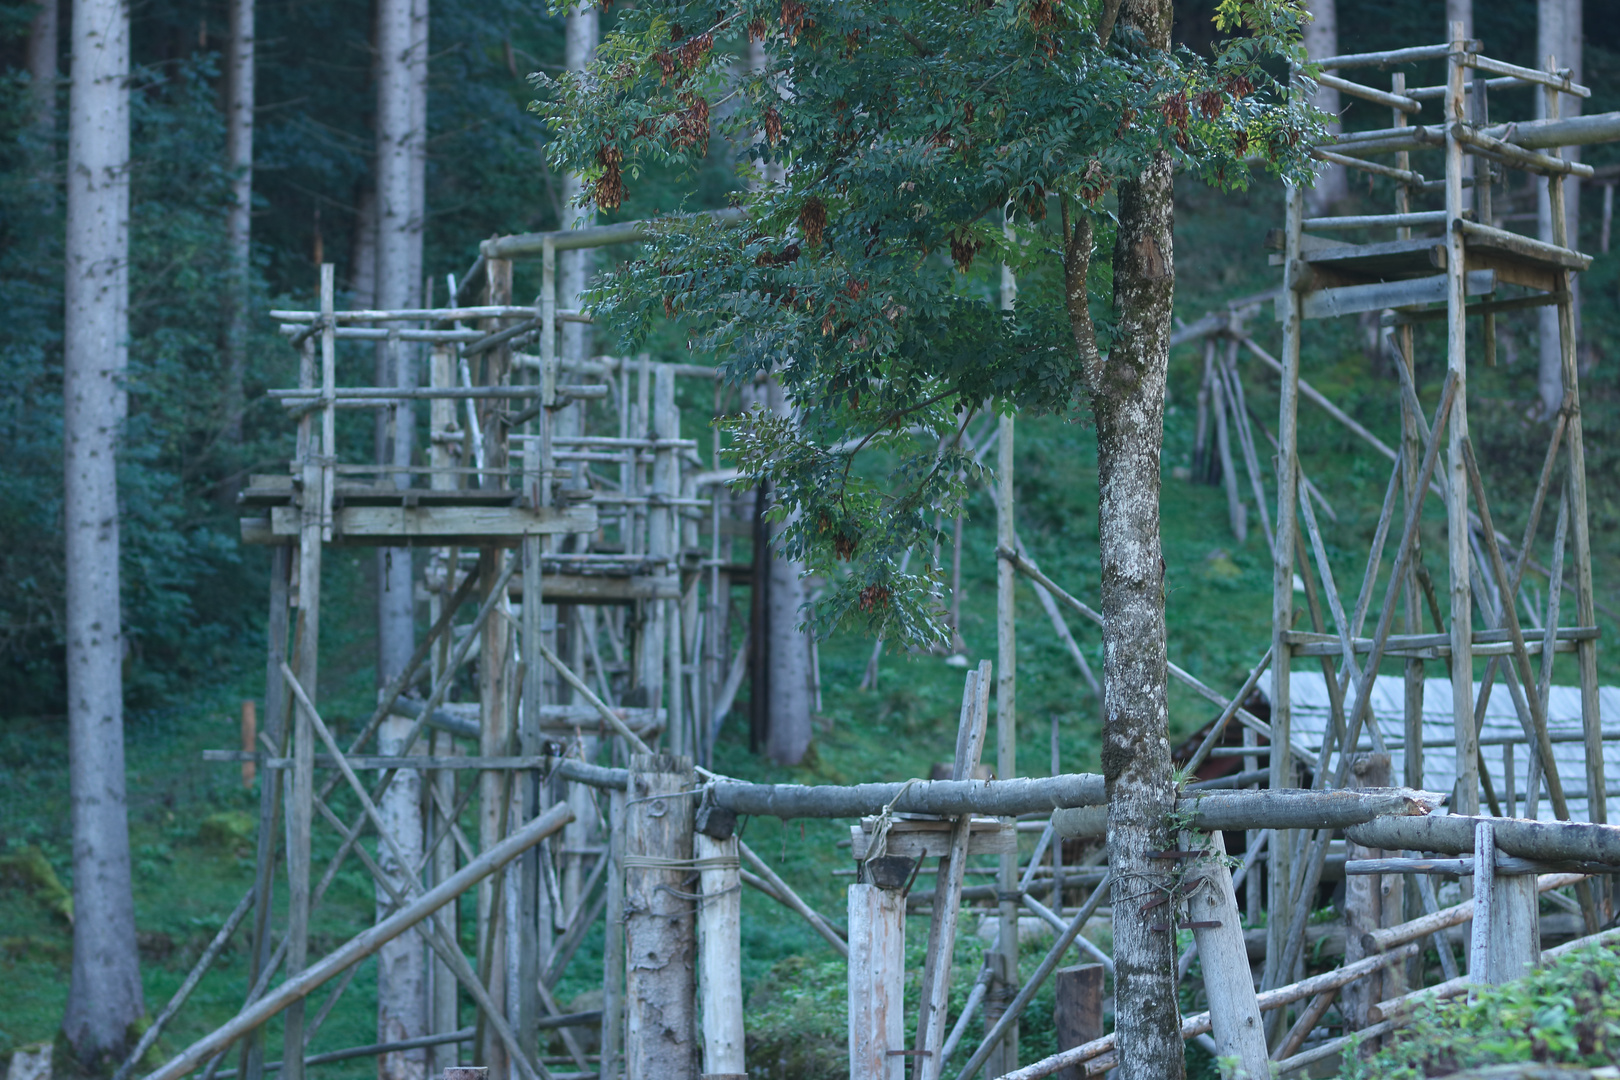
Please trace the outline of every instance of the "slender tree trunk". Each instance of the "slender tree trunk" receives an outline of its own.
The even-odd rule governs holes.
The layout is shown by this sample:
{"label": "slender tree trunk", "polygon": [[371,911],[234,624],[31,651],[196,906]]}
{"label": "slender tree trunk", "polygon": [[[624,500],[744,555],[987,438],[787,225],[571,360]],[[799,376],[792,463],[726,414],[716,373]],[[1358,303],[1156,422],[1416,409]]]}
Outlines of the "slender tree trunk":
{"label": "slender tree trunk", "polygon": [[225,423],[229,443],[239,447],[242,441],[250,293],[252,166],[255,93],[255,0],[230,0],[227,66],[227,167],[232,175],[233,198],[227,219],[227,237],[230,266],[226,352]]}
{"label": "slender tree trunk", "polygon": [[34,126],[48,157],[50,141],[55,132],[56,110],[56,89],[58,76],[59,12],[58,0],[40,0],[29,29],[28,58],[30,110]]}
{"label": "slender tree trunk", "polygon": [[368,185],[359,193],[351,253],[351,265],[348,284],[352,304],[357,308],[372,309],[376,307],[377,231],[376,196],[374,187]]}
{"label": "slender tree trunk", "polygon": [[[1582,82],[1583,15],[1581,0],[1539,0],[1537,53],[1533,67],[1542,68],[1550,55],[1559,67],[1570,68],[1573,81]],[[1560,408],[1563,399],[1562,358],[1557,307],[1548,307],[1540,313],[1538,327],[1538,388],[1543,416],[1550,417]],[[1565,218],[1569,247],[1578,249],[1579,178],[1566,177],[1561,181],[1565,187]],[[1547,178],[1538,178],[1538,236],[1551,243],[1554,235]],[[1567,118],[1581,114],[1581,98],[1559,94],[1556,99],[1560,117]],[[1570,277],[1575,309],[1577,337],[1580,329],[1580,314],[1578,274]],[[1546,116],[1546,94],[1532,89],[1536,116]],[[1579,160],[1579,146],[1563,149],[1562,156],[1570,160]]]}
{"label": "slender tree trunk", "polygon": [[[593,4],[585,4],[570,11],[567,16],[565,62],[570,72],[583,72],[595,53],[599,37],[599,8]],[[562,252],[559,257],[558,307],[578,309],[592,269],[593,252],[587,248]],[[594,212],[575,206],[581,191],[582,182],[578,174],[570,173],[564,177],[561,229],[590,226],[594,220]],[[561,333],[561,359],[566,363],[588,359],[592,347],[591,326],[580,323],[565,323]]]}
{"label": "slender tree trunk", "polygon": [[[413,307],[420,303],[425,187],[426,75],[428,40],[428,0],[380,0],[377,15],[376,197],[375,302],[382,309]],[[380,1042],[411,1038],[428,1033],[423,949],[409,934],[384,947],[379,955],[378,1034]],[[408,662],[415,643],[412,549],[402,547],[378,549],[377,678],[379,686],[396,676]],[[414,453],[415,417],[409,404],[384,412],[378,443],[378,463],[408,469]],[[422,849],[422,822],[418,796],[412,785],[395,783],[385,795],[382,809],[407,852]],[[415,344],[393,340],[382,342],[377,358],[377,385],[415,386]],[[379,1059],[379,1080],[422,1080],[426,1059],[420,1050]],[[410,473],[393,473],[395,487],[411,487]],[[378,915],[383,918],[387,905],[379,901]]]}
{"label": "slender tree trunk", "polygon": [[[1076,219],[1068,237],[1065,267],[1069,309],[1097,428],[1102,611],[1105,618],[1105,659],[1103,768],[1108,794],[1109,863],[1112,876],[1116,1012],[1123,1080],[1177,1080],[1185,1074],[1176,995],[1175,933],[1153,927],[1176,923],[1177,903],[1146,906],[1163,897],[1172,882],[1165,863],[1148,859],[1149,852],[1175,846],[1170,816],[1176,806],[1168,733],[1164,574],[1159,523],[1160,461],[1174,274],[1172,239],[1172,167],[1169,155],[1161,152],[1139,176],[1119,186],[1118,233],[1113,254],[1116,338],[1107,358],[1098,354],[1084,290],[1093,239],[1089,219]],[[1171,0],[1125,0],[1120,9],[1121,24],[1136,28],[1149,48],[1169,47]]]}
{"label": "slender tree trunk", "polygon": [[99,1069],[123,1052],[133,1024],[144,1012],[136,946],[126,807],[122,713],[119,509],[116,470],[117,440],[127,407],[122,381],[127,358],[129,101],[129,14],[121,0],[75,0],[68,156],[64,347],[64,386],[67,679],[75,919],[71,980],[63,1028],[82,1064]]}
{"label": "slender tree trunk", "polygon": [[[771,550],[768,559],[769,586],[765,613],[769,637],[769,673],[767,677],[768,732],[765,745],[769,756],[779,764],[796,765],[802,761],[811,741],[814,694],[811,683],[809,640],[806,632],[799,629],[807,596],[804,580],[804,563],[786,558],[780,553],[779,540],[785,523],[770,524]],[[768,383],[769,404],[773,412],[788,414],[794,410],[776,379]]]}
{"label": "slender tree trunk", "polygon": [[[1338,54],[1336,0],[1308,0],[1308,8],[1312,18],[1303,25],[1303,39],[1307,54],[1313,60]],[[1308,195],[1309,211],[1312,215],[1325,213],[1348,194],[1347,170],[1341,165],[1328,164],[1318,174],[1315,185]],[[1341,126],[1337,119],[1341,108],[1341,98],[1338,90],[1323,86],[1318,89],[1315,99],[1316,106],[1334,118],[1327,127],[1330,132],[1337,133]]]}

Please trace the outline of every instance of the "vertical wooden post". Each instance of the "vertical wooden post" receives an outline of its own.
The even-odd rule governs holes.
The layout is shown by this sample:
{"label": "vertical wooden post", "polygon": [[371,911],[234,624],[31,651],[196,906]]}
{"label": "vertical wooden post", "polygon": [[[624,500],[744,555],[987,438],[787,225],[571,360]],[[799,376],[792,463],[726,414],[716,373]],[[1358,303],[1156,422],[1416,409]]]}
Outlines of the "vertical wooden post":
{"label": "vertical wooden post", "polygon": [[[440,802],[447,808],[455,804],[455,772],[447,769],[429,773],[427,782],[431,789],[429,819],[434,825],[429,834],[429,840],[439,840],[431,860],[430,881],[435,885],[452,877],[456,870],[456,849],[445,814],[436,804]],[[459,988],[449,965],[435,954],[431,957],[428,975],[428,1008],[430,1031],[438,1034],[459,1029]],[[430,1049],[427,1065],[429,1075],[435,1075],[459,1063],[459,1050],[457,1044],[444,1044]],[[459,904],[451,903],[440,909],[432,917],[443,940],[453,942],[458,940],[456,921]],[[445,732],[435,732],[433,736],[433,752],[435,756],[454,756],[455,750],[453,738]]]}
{"label": "vertical wooden post", "polygon": [[850,1080],[904,1080],[906,1058],[897,1052],[905,1048],[904,1017],[905,951],[905,899],[902,890],[883,888],[875,884],[857,883],[848,887],[849,960],[848,965],[848,1031]]}
{"label": "vertical wooden post", "polygon": [[[436,841],[428,870],[428,883],[435,885],[451,877],[456,871],[456,851],[446,814],[457,796],[454,770],[432,770],[424,778],[429,792],[427,841]],[[429,487],[437,491],[451,491],[461,486],[451,468],[462,463],[456,405],[453,399],[433,399],[429,406],[430,435],[428,448],[430,467]],[[434,953],[428,960],[428,1020],[430,1032],[439,1033],[457,1030],[459,989],[449,966]],[[439,342],[431,347],[429,357],[429,383],[433,388],[447,388],[456,385],[456,363],[453,346]],[[430,599],[430,620],[437,622],[443,605],[458,587],[460,571],[458,551],[453,548],[435,552],[445,565],[445,581]],[[429,1076],[436,1076],[458,1065],[459,1051],[457,1044],[446,1044],[428,1049],[426,1065]],[[456,904],[450,904],[432,916],[440,935],[447,941],[457,941]],[[445,634],[434,647],[431,668],[435,682],[447,661],[451,634]],[[456,754],[453,737],[443,731],[432,734],[432,756],[447,757]]]}
{"label": "vertical wooden post", "polygon": [[[1009,779],[1017,776],[1016,655],[1016,572],[1010,560],[997,559],[996,778]],[[1018,886],[1018,855],[1014,852],[1000,855],[999,890],[999,931],[992,967],[994,978],[986,1002],[986,1023],[994,1024],[1019,985],[1018,966],[1020,905],[1012,898]],[[997,475],[997,540],[999,548],[1017,550],[1015,507],[1015,418],[1010,415],[1000,416]],[[1018,1026],[1010,1028],[987,1063],[990,1074],[998,1075],[1018,1068]],[[1011,307],[1011,274],[1003,268],[1003,308]],[[936,1065],[931,1074],[939,1075]]]}
{"label": "vertical wooden post", "polygon": [[[1280,380],[1277,464],[1277,532],[1273,552],[1273,579],[1271,693],[1270,787],[1294,787],[1294,763],[1291,751],[1291,648],[1285,636],[1292,627],[1297,484],[1297,416],[1301,323],[1301,289],[1306,268],[1301,259],[1303,192],[1292,185],[1287,189],[1284,286],[1278,302],[1283,305],[1282,371]],[[1289,932],[1290,891],[1295,833],[1279,830],[1270,841],[1269,910],[1272,914],[1267,927],[1267,953],[1262,985],[1269,988],[1288,982],[1292,973],[1279,971]]]}
{"label": "vertical wooden post", "polygon": [[1540,964],[1541,946],[1539,926],[1539,896],[1535,874],[1502,875],[1493,875],[1490,933],[1485,981],[1497,985],[1520,978]]}
{"label": "vertical wooden post", "polygon": [[[289,578],[293,550],[284,544],[270,548],[270,602],[267,622],[268,638],[264,733],[271,745],[284,753],[288,694],[279,668],[286,658],[289,623]],[[276,846],[280,837],[276,822],[281,810],[282,779],[268,770],[261,786],[255,872],[255,904],[247,982],[250,989],[271,957],[270,917],[273,906],[273,888]],[[247,1080],[262,1080],[264,1035],[262,1027],[244,1038],[239,1074]]]}
{"label": "vertical wooden post", "polygon": [[[1055,973],[1054,994],[1054,1019],[1058,1051],[1070,1049],[1102,1037],[1105,1033],[1103,1014],[1105,970],[1102,964],[1088,964],[1058,969]],[[1082,1066],[1071,1066],[1052,1074],[1059,1080],[1083,1080],[1084,1070]]]}
{"label": "vertical wooden post", "polygon": [[[941,857],[936,882],[936,890],[919,996],[919,1013],[914,1047],[917,1055],[911,1075],[918,1080],[937,1080],[942,1074],[941,1055],[944,1043],[952,961],[972,815],[961,815],[952,822],[946,854]],[[982,660],[980,666],[966,675],[953,768],[953,780],[969,779],[980,759],[988,727],[990,662]]]}
{"label": "vertical wooden post", "polygon": [[635,754],[631,760],[625,836],[625,936],[628,965],[625,996],[628,1007],[625,1055],[625,1080],[697,1080],[697,1050],[693,1044],[695,1013],[694,989],[695,930],[689,878],[693,843],[693,801],[688,792],[694,778],[690,759],[666,754]]}
{"label": "vertical wooden post", "polygon": [[[484,622],[478,664],[481,724],[479,753],[492,757],[511,753],[508,657],[511,638],[511,619],[492,617]],[[482,881],[478,895],[480,976],[495,1007],[505,1015],[512,1005],[507,1001],[508,959],[505,939],[508,929],[504,897],[515,876],[510,867]],[[486,852],[500,841],[510,795],[506,775],[493,769],[479,774],[479,849]],[[480,411],[487,472],[480,480],[483,488],[504,489],[508,462],[506,425],[501,420],[505,405],[494,401]],[[486,265],[486,302],[494,306],[512,303],[512,262],[491,258]],[[511,1066],[503,1043],[497,1038],[492,1025],[487,1024],[480,1058],[490,1068],[492,1080],[506,1080]],[[490,600],[502,569],[503,556],[500,548],[482,548],[479,557],[482,598]],[[484,353],[483,385],[501,385],[507,381],[509,349],[497,348]],[[509,604],[504,596],[496,600],[504,612]],[[500,321],[493,321],[486,328],[499,329]]]}
{"label": "vertical wooden post", "polygon": [[[319,614],[323,541],[330,528],[332,457],[335,453],[333,396],[335,389],[334,267],[330,264],[321,265],[320,301],[325,327],[321,333],[322,429],[318,441],[310,428],[313,416],[305,414],[301,442],[308,449],[303,464],[298,579],[298,610],[295,637],[295,674],[314,701],[318,678]],[[310,843],[314,790],[314,734],[307,709],[294,710],[291,796],[288,811],[288,924],[285,968],[288,978],[299,973],[307,962],[310,897]],[[299,1000],[284,1012],[283,1077],[303,1080],[304,1005]],[[313,384],[313,365],[303,365],[300,384]]]}
{"label": "vertical wooden post", "polygon": [[1218,460],[1222,473],[1222,483],[1227,496],[1230,528],[1236,541],[1240,544],[1245,543],[1247,534],[1246,511],[1238,487],[1238,479],[1231,450],[1229,427],[1229,417],[1224,382],[1215,371],[1215,343],[1212,337],[1206,340],[1206,360],[1212,373],[1213,404]]}
{"label": "vertical wooden post", "polygon": [[[1576,598],[1577,625],[1596,625],[1583,430],[1576,351],[1576,332],[1573,284],[1568,270],[1557,274],[1562,297],[1557,306],[1564,409],[1569,417],[1566,430],[1572,573]],[[1606,784],[1595,639],[1576,642],[1576,658],[1581,696],[1589,822],[1607,822]],[[1567,183],[1559,177],[1546,181],[1550,204],[1553,242],[1561,247],[1572,247],[1565,204]],[[1613,909],[1612,879],[1593,879],[1599,922],[1606,922]],[[1559,116],[1559,92],[1549,90],[1546,99],[1548,117]],[[1549,582],[1549,589],[1561,588],[1560,582]],[[1605,215],[1610,204],[1606,193]]]}
{"label": "vertical wooden post", "polygon": [[[1210,1009],[1213,1035],[1220,1057],[1237,1060],[1236,1076],[1245,1080],[1268,1080],[1270,1073],[1267,1042],[1251,972],[1230,870],[1224,862],[1225,851],[1223,834],[1217,830],[1209,835],[1209,850],[1214,857],[1199,865],[1207,884],[1189,899],[1187,908],[1201,962]],[[1189,836],[1186,847],[1195,841]]]}
{"label": "vertical wooden post", "polygon": [[743,1080],[746,1076],[741,968],[740,920],[741,904],[737,837],[718,839],[699,833],[694,835],[694,856],[699,862],[701,899],[698,909],[699,972],[702,1019],[704,1080]]}
{"label": "vertical wooden post", "polygon": [[[1448,126],[1446,146],[1447,278],[1447,366],[1455,381],[1455,398],[1450,414],[1447,466],[1447,529],[1450,601],[1451,670],[1455,735],[1456,787],[1451,805],[1455,814],[1478,814],[1479,805],[1477,731],[1473,722],[1472,612],[1468,507],[1468,479],[1463,447],[1468,435],[1465,285],[1466,272],[1464,243],[1458,224],[1468,207],[1463,189],[1464,153],[1452,129]],[[1464,86],[1467,69],[1463,62],[1468,43],[1461,23],[1451,23],[1453,53],[1447,68],[1445,118],[1448,123],[1465,121],[1467,114]],[[1466,896],[1469,890],[1465,877],[1462,888]]]}
{"label": "vertical wooden post", "polygon": [[603,1004],[600,1043],[600,1075],[606,1080],[620,1080],[624,1056],[626,963],[624,910],[625,892],[624,860],[628,796],[624,792],[609,790],[609,813],[608,866],[605,871]]}
{"label": "vertical wooden post", "polygon": [[1489,963],[1497,894],[1494,888],[1495,876],[1495,850],[1493,824],[1486,819],[1476,823],[1474,850],[1474,905],[1468,961],[1468,972],[1471,983],[1486,984],[1489,980]]}
{"label": "vertical wooden post", "polygon": [[[1381,875],[1349,875],[1346,879],[1345,916],[1346,932],[1346,964],[1368,955],[1361,936],[1384,925],[1384,881]],[[1386,990],[1383,972],[1375,972],[1345,987],[1340,993],[1340,1005],[1348,1030],[1358,1030],[1370,1024],[1369,1010],[1373,1004],[1397,995]],[[1383,753],[1356,755],[1351,765],[1349,785],[1353,788],[1382,788],[1390,785],[1390,757]],[[1371,849],[1350,842],[1346,857],[1353,859],[1381,858],[1384,853],[1381,849]]]}
{"label": "vertical wooden post", "polygon": [[[240,744],[243,752],[252,753],[257,749],[257,723],[256,702],[251,699],[241,701],[241,711],[239,725]],[[256,777],[256,763],[252,760],[244,760],[242,764],[242,779],[244,787],[251,789]]]}
{"label": "vertical wooden post", "polygon": [[[524,1047],[535,1045],[538,1010],[537,989],[544,963],[549,962],[552,926],[542,901],[541,865],[547,854],[539,844],[522,855],[507,873],[508,886],[514,890],[518,940],[515,991],[516,1035]],[[553,458],[551,436],[553,432],[557,354],[555,249],[548,241],[542,251],[542,289],[537,303],[540,322],[540,415],[526,425],[528,438],[522,443],[522,490],[529,503],[537,508],[552,505]],[[551,539],[528,533],[521,541],[523,599],[520,620],[521,708],[516,746],[524,756],[541,752],[540,718],[553,669],[541,659],[537,645],[547,641],[541,558]],[[544,798],[538,773],[528,772],[513,775],[522,816],[526,821],[542,812]],[[579,832],[590,815],[577,813],[566,829]]]}

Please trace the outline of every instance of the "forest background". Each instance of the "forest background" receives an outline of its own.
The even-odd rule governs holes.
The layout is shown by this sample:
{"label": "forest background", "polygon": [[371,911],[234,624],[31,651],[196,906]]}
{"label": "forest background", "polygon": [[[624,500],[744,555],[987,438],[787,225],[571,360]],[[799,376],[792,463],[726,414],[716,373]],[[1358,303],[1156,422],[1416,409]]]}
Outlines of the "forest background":
{"label": "forest background", "polygon": [[[150,0],[134,5],[129,421],[120,457],[127,738],[137,914],[148,1008],[164,1001],[249,879],[253,796],[233,767],[202,765],[200,748],[233,745],[239,702],[263,695],[265,552],[240,546],[231,494],[248,473],[276,471],[290,454],[292,428],[261,391],[293,382],[295,358],[261,313],[310,303],[319,262],[334,261],[349,304],[366,299],[375,102],[372,4],[354,0],[259,3],[253,228],[253,324],[241,441],[232,439],[223,357],[229,185],[221,72],[224,4]],[[0,609],[0,1054],[52,1035],[61,1018],[71,937],[61,899],[70,883],[62,625],[62,206],[66,83],[50,130],[36,128],[26,60],[34,3],[0,3]],[[484,236],[557,227],[562,182],[547,171],[527,73],[563,68],[563,17],[515,0],[438,0],[432,8],[425,261],[438,289],[471,263]],[[886,657],[877,691],[855,691],[871,644],[851,635],[822,646],[824,700],[814,752],[798,770],[780,770],[748,755],[744,722],[727,723],[717,763],[736,776],[838,782],[920,775],[949,749],[961,674],[933,657]],[[1240,545],[1230,537],[1221,489],[1177,478],[1164,491],[1171,657],[1216,685],[1235,685],[1268,636],[1270,566],[1258,528]],[[838,1064],[841,977],[801,927],[751,897],[745,918],[752,1042],[767,1074],[805,1076]],[[1019,529],[1045,568],[1077,594],[1095,593],[1095,458],[1085,425],[1054,416],[1019,427]],[[1259,178],[1248,192],[1223,197],[1184,180],[1177,188],[1177,314],[1188,321],[1228,299],[1276,286],[1259,239],[1281,222],[1281,190]],[[1603,256],[1583,278],[1582,370],[1600,603],[1620,607],[1620,358],[1620,276]],[[1097,769],[1095,711],[1030,596],[1020,597],[1021,753],[1032,771]],[[321,696],[340,725],[364,713],[373,693],[373,560],[349,551],[329,560]],[[1504,365],[1477,375],[1470,408],[1487,469],[1504,476],[1536,457],[1534,316],[1502,318]],[[1348,578],[1375,517],[1383,467],[1307,406],[1300,416],[1307,469],[1340,510],[1330,553]],[[1313,325],[1306,376],[1376,432],[1389,433],[1391,377],[1361,325]],[[1445,12],[1439,0],[1339,0],[1339,47],[1355,52],[1441,40]],[[759,823],[751,844],[780,852],[783,872],[824,910],[840,909],[836,826]],[[721,206],[737,181],[729,147],[717,139],[696,171],[645,178],[610,220]],[[992,512],[979,492],[965,534],[962,632],[972,658],[994,654]],[[1620,20],[1588,4],[1584,64],[1588,113],[1620,108]],[[1494,56],[1535,65],[1536,0],[1477,4],[1474,30]],[[1173,355],[1165,457],[1167,476],[1189,467],[1199,356],[1187,347]],[[171,1049],[235,1009],[244,965],[239,951],[219,967],[163,1044]],[[318,921],[316,952],[371,919],[371,887],[357,872]],[[362,975],[315,1049],[370,1042],[375,1012]],[[1194,49],[1208,47],[1212,1],[1177,4],[1176,39]],[[1579,247],[1598,252],[1602,189],[1586,184]],[[1172,729],[1187,732],[1209,719],[1202,704],[1173,695]],[[1269,378],[1257,371],[1249,380],[1259,415],[1275,416]],[[1431,338],[1419,370],[1435,385],[1442,362]],[[684,360],[677,339],[654,341],[659,359]],[[1605,683],[1620,678],[1612,645],[1601,651]],[[1517,492],[1509,482],[1498,517],[1514,521]],[[1268,309],[1253,325],[1263,342],[1276,336]],[[345,358],[356,381],[371,361],[357,350]],[[1601,168],[1620,154],[1598,146],[1584,157]],[[1034,1020],[1025,1047],[1037,1053],[1047,1035]],[[65,4],[58,70],[68,71]],[[369,1066],[350,1062],[331,1076],[366,1075]],[[1097,661],[1097,636],[1081,632],[1081,644]]]}

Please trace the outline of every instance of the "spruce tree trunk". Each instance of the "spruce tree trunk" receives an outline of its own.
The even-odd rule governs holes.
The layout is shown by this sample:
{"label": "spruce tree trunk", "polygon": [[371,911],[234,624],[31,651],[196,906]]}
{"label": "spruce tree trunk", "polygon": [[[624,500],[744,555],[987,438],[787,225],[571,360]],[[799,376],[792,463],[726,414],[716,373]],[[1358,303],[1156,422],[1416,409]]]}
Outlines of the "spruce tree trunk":
{"label": "spruce tree trunk", "polygon": [[[1108,793],[1108,830],[1116,974],[1116,1027],[1121,1055],[1120,1080],[1177,1080],[1185,1074],[1175,976],[1175,934],[1151,926],[1176,923],[1176,905],[1144,906],[1162,897],[1169,882],[1166,863],[1149,859],[1147,853],[1177,846],[1169,818],[1175,807],[1168,728],[1164,574],[1159,523],[1160,461],[1174,276],[1172,240],[1172,166],[1168,153],[1159,153],[1141,175],[1119,186],[1117,237],[1113,254],[1116,336],[1109,356],[1098,354],[1084,290],[1093,237],[1089,219],[1076,219],[1068,236],[1065,271],[1069,310],[1097,429],[1099,484],[1099,534],[1105,654],[1103,769]],[[1139,30],[1149,48],[1169,47],[1171,0],[1125,0],[1120,9],[1120,24]]]}
{"label": "spruce tree trunk", "polygon": [[[427,0],[380,0],[377,12],[376,209],[375,302],[381,310],[414,307],[420,304],[425,187],[426,73],[428,41]],[[380,687],[403,670],[414,648],[413,560],[410,548],[379,548],[377,574],[377,680]],[[419,941],[407,934],[379,952],[378,1041],[397,1041],[427,1034],[424,958]],[[406,852],[422,849],[422,820],[417,786],[396,781],[383,796],[382,812]],[[378,462],[404,469],[413,464],[415,417],[408,403],[379,414]],[[377,353],[377,385],[416,386],[415,344],[385,340]],[[421,1080],[426,1059],[420,1050],[379,1058],[379,1080]],[[410,473],[393,473],[395,487],[411,487]],[[389,906],[379,895],[378,918],[384,917]]]}
{"label": "spruce tree trunk", "polygon": [[227,241],[229,253],[229,310],[226,347],[225,427],[228,442],[235,447],[241,445],[243,432],[244,389],[249,321],[249,291],[251,248],[251,218],[255,50],[255,0],[230,0],[228,49],[226,69],[227,131],[227,167],[232,175],[232,204],[227,216]]}
{"label": "spruce tree trunk", "polygon": [[[1338,51],[1336,0],[1308,0],[1307,6],[1312,18],[1303,24],[1302,35],[1308,57],[1315,59],[1336,55]],[[1308,193],[1309,213],[1314,216],[1328,213],[1335,204],[1348,195],[1348,175],[1344,165],[1328,164],[1318,174],[1315,185]],[[1315,105],[1333,119],[1328,124],[1329,133],[1338,133],[1342,127],[1337,119],[1341,108],[1340,92],[1335,89],[1321,85],[1315,96]]]}
{"label": "spruce tree trunk", "polygon": [[[427,0],[382,0],[377,18],[377,193],[376,304],[383,309],[409,308],[419,303],[424,189],[421,178],[425,149],[425,73],[427,46]],[[411,549],[383,548],[378,551],[378,686],[383,685],[406,665],[414,646]],[[409,467],[414,449],[414,412],[407,403],[392,411],[380,411],[379,464]],[[414,344],[405,342],[383,342],[378,349],[377,385],[415,386]],[[408,472],[394,474],[395,486],[410,487]]]}
{"label": "spruce tree trunk", "polygon": [[56,106],[56,87],[58,74],[59,14],[58,0],[40,0],[29,28],[28,57],[30,111],[37,134],[47,148],[55,130]]}
{"label": "spruce tree trunk", "polygon": [[75,918],[70,988],[63,1026],[68,1041],[85,1067],[104,1068],[124,1051],[132,1025],[144,1012],[136,946],[126,805],[121,681],[124,641],[121,634],[119,513],[116,468],[117,442],[127,407],[122,380],[127,359],[129,103],[129,15],[121,0],[74,0],[68,156],[64,345],[64,489],[68,722]]}
{"label": "spruce tree trunk", "polygon": [[[599,38],[599,8],[593,4],[584,4],[570,11],[566,21],[565,63],[569,72],[583,72],[595,53]],[[593,253],[589,248],[560,252],[557,303],[560,308],[578,309],[580,297],[587,286],[593,263]],[[564,176],[560,226],[564,230],[594,224],[594,211],[574,205],[581,191],[582,182],[578,174],[570,173]],[[590,325],[571,322],[562,325],[560,357],[566,363],[589,359],[593,344]]]}
{"label": "spruce tree trunk", "polygon": [[[767,685],[768,732],[766,739],[767,754],[779,764],[796,765],[802,761],[811,743],[814,694],[811,676],[809,638],[798,626],[804,617],[803,606],[807,598],[804,564],[781,555],[778,539],[786,523],[770,524],[771,551],[768,560],[769,583],[765,613],[769,645]],[[767,384],[770,410],[789,415],[795,410],[778,381],[773,379]]]}

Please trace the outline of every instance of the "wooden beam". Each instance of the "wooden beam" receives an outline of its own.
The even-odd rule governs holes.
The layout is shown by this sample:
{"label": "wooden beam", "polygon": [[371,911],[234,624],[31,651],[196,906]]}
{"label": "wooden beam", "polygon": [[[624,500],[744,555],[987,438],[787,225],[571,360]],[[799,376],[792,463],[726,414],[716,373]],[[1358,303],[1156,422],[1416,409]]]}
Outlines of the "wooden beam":
{"label": "wooden beam", "polygon": [[531,847],[561,829],[573,817],[566,804],[559,804],[462,868],[449,879],[397,910],[394,914],[357,935],[319,961],[284,981],[228,1022],[197,1041],[148,1076],[144,1080],[176,1080],[199,1067],[246,1032],[256,1028],[295,1001],[301,1001],[320,986],[408,930]]}
{"label": "wooden beam", "polygon": [[[596,509],[589,506],[550,507],[430,506],[351,506],[334,508],[332,544],[378,544],[414,546],[451,546],[461,544],[480,546],[515,546],[524,535],[593,532],[599,527]],[[301,511],[294,507],[271,507],[271,535],[276,538],[297,536]]]}

